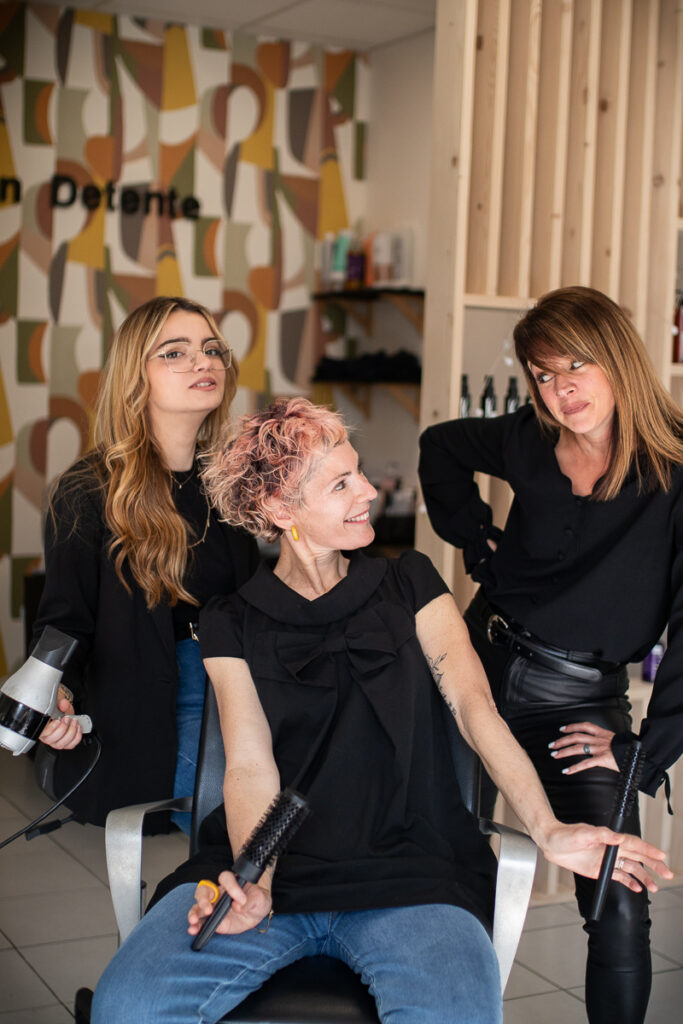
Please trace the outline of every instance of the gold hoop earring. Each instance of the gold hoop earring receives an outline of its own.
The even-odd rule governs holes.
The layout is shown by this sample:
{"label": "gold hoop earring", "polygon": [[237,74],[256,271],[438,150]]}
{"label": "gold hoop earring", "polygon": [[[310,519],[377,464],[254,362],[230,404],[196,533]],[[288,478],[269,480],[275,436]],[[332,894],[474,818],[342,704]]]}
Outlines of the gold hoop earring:
{"label": "gold hoop earring", "polygon": [[292,538],[294,542],[298,542],[299,540],[299,534],[297,529],[295,525],[294,524],[291,528],[291,530]]}

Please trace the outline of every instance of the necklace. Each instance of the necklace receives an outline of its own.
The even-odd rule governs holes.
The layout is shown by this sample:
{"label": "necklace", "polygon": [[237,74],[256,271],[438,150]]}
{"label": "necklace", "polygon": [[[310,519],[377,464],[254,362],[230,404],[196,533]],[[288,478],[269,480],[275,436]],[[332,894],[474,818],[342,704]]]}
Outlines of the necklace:
{"label": "necklace", "polygon": [[200,538],[188,545],[188,549],[192,549],[204,542],[207,534],[210,523],[211,508],[207,494],[202,486],[201,490],[206,503],[207,514],[203,532]]}
{"label": "necklace", "polygon": [[173,470],[169,470],[171,479],[179,491],[194,477],[197,469],[197,463],[195,462],[188,473],[188,475],[181,481]]}

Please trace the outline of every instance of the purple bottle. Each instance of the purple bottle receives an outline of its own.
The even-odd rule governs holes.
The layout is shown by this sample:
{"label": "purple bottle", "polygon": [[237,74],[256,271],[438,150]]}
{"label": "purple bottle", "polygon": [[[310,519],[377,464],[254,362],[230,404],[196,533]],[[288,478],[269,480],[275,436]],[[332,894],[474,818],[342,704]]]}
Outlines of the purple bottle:
{"label": "purple bottle", "polygon": [[642,664],[641,676],[643,681],[648,682],[653,682],[655,678],[658,667],[664,655],[664,647],[662,643],[656,643],[645,659]]}

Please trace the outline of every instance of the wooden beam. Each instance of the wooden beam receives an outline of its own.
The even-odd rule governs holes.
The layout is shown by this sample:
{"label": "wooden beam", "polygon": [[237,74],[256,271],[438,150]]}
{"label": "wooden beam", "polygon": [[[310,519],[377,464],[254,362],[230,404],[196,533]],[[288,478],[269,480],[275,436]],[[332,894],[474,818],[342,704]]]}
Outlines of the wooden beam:
{"label": "wooden beam", "polygon": [[569,102],[569,127],[563,244],[562,285],[590,284],[590,275],[596,134],[598,73],[600,48],[601,0],[576,0],[573,29],[571,82]]}
{"label": "wooden beam", "polygon": [[[438,0],[436,21],[431,190],[430,197],[427,290],[425,308],[424,352],[420,418],[421,428],[457,415],[462,359],[467,223],[471,157],[474,66],[476,47],[477,0]],[[416,547],[427,553],[448,582],[454,575],[454,549],[437,538],[431,528],[424,507],[420,501],[416,524]]]}
{"label": "wooden beam", "polygon": [[631,40],[631,4],[622,0],[603,0],[597,116],[597,134],[591,268],[591,284],[616,300],[619,292],[623,201],[625,182],[625,146],[628,100],[628,80]]}
{"label": "wooden beam", "polygon": [[649,0],[645,3],[633,2],[633,12],[629,69],[628,114],[625,148],[625,177],[622,213],[621,256],[619,301],[629,312],[637,330],[644,338],[646,329],[650,224],[650,209],[655,117],[655,91],[659,14],[659,0]]}
{"label": "wooden beam", "polygon": [[651,201],[651,225],[647,314],[645,340],[656,367],[663,380],[668,381],[671,366],[673,297],[676,263],[676,230],[680,184],[681,136],[683,113],[683,8],[678,0],[661,0],[657,65],[654,149]]}
{"label": "wooden beam", "polygon": [[538,126],[536,156],[533,237],[530,270],[530,295],[536,298],[552,289],[559,287],[561,279],[563,229],[565,208],[566,170],[569,116],[569,95],[574,7],[573,0],[545,0],[543,11],[539,73]]}
{"label": "wooden beam", "polygon": [[477,127],[473,133],[468,216],[467,286],[468,291],[486,293],[489,289],[487,270],[491,250],[498,251],[492,236],[491,210],[493,190],[491,152],[502,120],[496,111],[497,77],[501,50],[507,51],[506,39],[501,40],[499,32],[499,9],[507,6],[506,0],[480,0],[478,7],[475,65],[474,71],[473,124]]}
{"label": "wooden beam", "polygon": [[535,181],[540,53],[541,21],[542,0],[532,0],[529,6],[527,30],[528,35],[527,54],[527,70],[525,86],[525,105],[523,125],[522,152],[522,189],[520,199],[520,223],[519,260],[516,295],[526,297],[530,295],[530,277]]}
{"label": "wooden beam", "polygon": [[498,293],[510,296],[528,296],[528,272],[532,225],[538,73],[540,42],[540,0],[516,0],[511,8],[503,188],[499,262]]}

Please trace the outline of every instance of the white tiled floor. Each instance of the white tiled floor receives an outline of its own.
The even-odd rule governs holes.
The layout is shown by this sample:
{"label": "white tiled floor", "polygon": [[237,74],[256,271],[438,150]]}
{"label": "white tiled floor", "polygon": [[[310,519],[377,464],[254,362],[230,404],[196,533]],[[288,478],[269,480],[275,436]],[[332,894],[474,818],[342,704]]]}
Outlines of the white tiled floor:
{"label": "white tiled floor", "polygon": [[[67,1024],[72,1021],[73,997],[79,986],[94,987],[103,968],[116,949],[116,930],[107,888],[102,829],[72,823],[57,831],[29,842],[22,838],[0,851],[0,1024]],[[585,1024],[582,983],[586,941],[573,902],[531,907],[506,994],[504,1024]],[[679,879],[653,897],[653,950],[654,984],[646,1024],[670,1024],[681,1019],[683,1000],[683,881]],[[47,801],[34,783],[32,761],[0,749],[0,840],[11,834],[47,807]],[[143,873],[151,892],[157,881],[186,857],[186,839],[177,833],[145,840]]]}

